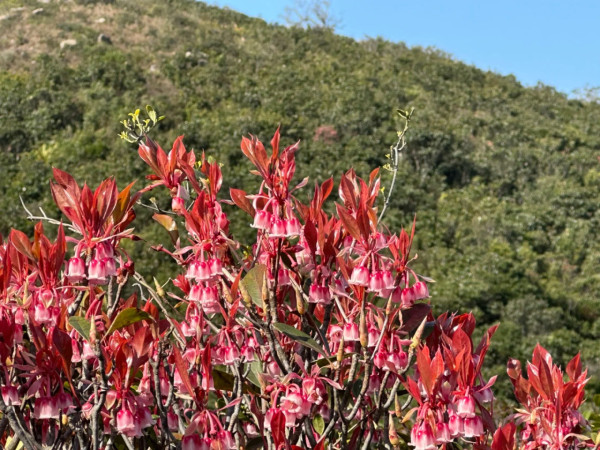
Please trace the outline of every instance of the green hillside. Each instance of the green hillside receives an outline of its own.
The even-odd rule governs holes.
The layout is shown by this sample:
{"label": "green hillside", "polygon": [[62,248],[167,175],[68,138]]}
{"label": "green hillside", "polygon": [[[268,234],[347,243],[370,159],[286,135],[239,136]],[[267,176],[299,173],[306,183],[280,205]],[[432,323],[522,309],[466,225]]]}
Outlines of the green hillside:
{"label": "green hillside", "polygon": [[[442,52],[373,39],[358,42],[323,29],[286,28],[189,0],[40,2],[36,0],[5,0],[0,7],[0,233],[5,234],[11,227],[32,230],[18,197],[33,211],[40,205],[51,216],[59,215],[50,205],[49,181],[51,165],[59,167],[92,184],[114,174],[120,186],[147,173],[133,146],[118,139],[119,121],[137,107],[150,104],[167,117],[152,135],[166,148],[182,133],[189,148],[204,149],[222,163],[226,184],[250,188],[256,183],[239,149],[240,136],[252,133],[267,141],[280,123],[284,144],[300,139],[299,175],[321,180],[353,166],[364,177],[370,169],[384,164],[386,151],[396,138],[396,108],[415,107],[414,118],[387,224],[393,229],[409,222],[416,211],[419,271],[438,280],[430,289],[435,310],[473,310],[480,324],[502,322],[490,351],[495,365],[504,366],[509,355],[525,360],[538,340],[561,362],[581,349],[593,375],[600,375],[600,259],[598,194],[600,190],[600,104],[570,99],[548,86],[525,88],[513,77],[486,72],[457,61]],[[154,243],[165,239],[164,231],[151,224],[149,210],[139,207],[138,234]],[[166,280],[169,267],[162,257],[151,254],[142,270]],[[239,216],[233,228],[248,237],[247,218]],[[168,206],[166,197],[156,201]]]}

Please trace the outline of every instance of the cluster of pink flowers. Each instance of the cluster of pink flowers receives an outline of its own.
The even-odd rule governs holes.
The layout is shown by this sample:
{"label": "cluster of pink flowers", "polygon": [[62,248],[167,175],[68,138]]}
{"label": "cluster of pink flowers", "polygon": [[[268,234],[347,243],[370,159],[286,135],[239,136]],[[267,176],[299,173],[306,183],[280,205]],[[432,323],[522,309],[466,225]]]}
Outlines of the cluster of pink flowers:
{"label": "cluster of pink flowers", "polygon": [[472,444],[484,444],[486,440],[486,433],[494,430],[495,426],[489,419],[492,415],[493,395],[490,388],[495,383],[496,376],[486,382],[481,373],[482,364],[491,339],[497,327],[493,327],[487,331],[477,348],[473,348],[471,337],[474,327],[474,317],[470,314],[459,316],[441,315],[435,323],[433,333],[428,337],[429,343],[417,351],[417,369],[413,377],[406,378],[405,386],[418,402],[416,424],[411,433],[411,444],[418,450],[429,449],[457,440]]}
{"label": "cluster of pink flowers", "polygon": [[[341,176],[334,214],[324,204],[335,188],[333,178],[315,186],[313,196],[306,205],[294,195],[308,180],[293,185],[297,144],[280,150],[278,131],[272,139],[270,153],[256,137],[242,139],[241,150],[253,165],[261,185],[253,195],[232,187],[228,199],[221,197],[222,175],[219,164],[185,149],[180,137],[168,153],[148,138],[137,150],[152,171],[147,185],[134,193],[132,183],[119,192],[115,180],[107,179],[94,190],[79,186],[69,174],[55,169],[52,193],[65,221],[52,242],[38,223],[32,240],[15,229],[0,245],[0,413],[0,445],[17,438],[27,448],[133,448],[232,449],[241,447],[279,449],[364,448],[405,444],[418,449],[448,448],[450,443],[502,450],[512,449],[519,440],[523,449],[590,444],[582,435],[587,424],[578,411],[587,379],[578,358],[567,366],[568,383],[544,350],[537,349],[525,380],[516,361],[508,366],[522,408],[516,416],[519,426],[496,427],[493,416],[493,377],[485,380],[481,371],[494,326],[475,348],[471,338],[475,325],[473,314],[444,314],[434,319],[429,302],[428,278],[415,274],[411,252],[415,228],[394,235],[378,222],[378,199],[381,189],[378,170],[361,180],[352,169]],[[168,280],[149,280],[137,272],[121,241],[134,238],[134,206],[146,192],[163,187],[171,197],[171,211],[152,216],[165,229],[171,244],[151,247],[171,257],[180,269]],[[227,212],[233,205],[248,214],[257,238],[246,248],[230,234]],[[402,442],[396,427],[403,427]],[[549,433],[549,422],[558,426]]]}

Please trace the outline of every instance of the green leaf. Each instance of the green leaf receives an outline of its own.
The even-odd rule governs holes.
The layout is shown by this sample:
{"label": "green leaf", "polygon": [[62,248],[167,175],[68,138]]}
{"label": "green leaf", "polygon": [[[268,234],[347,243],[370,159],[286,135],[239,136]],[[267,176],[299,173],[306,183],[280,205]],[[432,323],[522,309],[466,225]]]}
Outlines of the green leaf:
{"label": "green leaf", "polygon": [[143,320],[154,322],[154,319],[146,312],[136,308],[126,308],[119,313],[114,320],[107,331],[106,336],[117,330],[137,322]]}
{"label": "green leaf", "polygon": [[89,340],[90,335],[90,331],[91,325],[89,321],[83,317],[77,316],[69,317],[68,322],[81,336],[87,340]]}
{"label": "green leaf", "polygon": [[[213,368],[211,373],[215,389],[227,391],[232,392],[234,385],[234,376],[231,374],[226,372],[219,369]],[[252,384],[244,383],[242,390],[243,393],[247,393],[260,394],[260,389]]]}
{"label": "green leaf", "polygon": [[315,431],[320,435],[322,435],[324,431],[325,427],[325,423],[323,417],[320,415],[316,415],[313,419],[312,423]]}
{"label": "green leaf", "polygon": [[258,359],[256,359],[250,364],[251,369],[246,378],[253,384],[257,386],[260,386],[260,384],[258,376],[259,374],[263,373],[262,364]]}
{"label": "green leaf", "polygon": [[157,122],[157,116],[155,110],[149,105],[147,105],[146,108],[147,114],[154,124]]}
{"label": "green leaf", "polygon": [[258,306],[262,308],[263,307],[262,296],[262,289],[265,273],[266,275],[266,266],[262,264],[258,264],[251,269],[241,281],[251,298],[254,303]]}
{"label": "green leaf", "polygon": [[[316,364],[321,368],[325,367],[331,364],[335,361],[337,361],[337,355],[335,354],[330,356],[326,356],[318,359],[313,363]],[[344,353],[342,357],[342,361],[353,356],[356,353],[352,352],[348,352],[350,353]]]}
{"label": "green leaf", "polygon": [[307,334],[299,330],[292,326],[282,323],[275,323],[273,326],[274,328],[283,333],[291,339],[306,347],[307,347],[325,356],[326,352],[318,345],[318,343]]}

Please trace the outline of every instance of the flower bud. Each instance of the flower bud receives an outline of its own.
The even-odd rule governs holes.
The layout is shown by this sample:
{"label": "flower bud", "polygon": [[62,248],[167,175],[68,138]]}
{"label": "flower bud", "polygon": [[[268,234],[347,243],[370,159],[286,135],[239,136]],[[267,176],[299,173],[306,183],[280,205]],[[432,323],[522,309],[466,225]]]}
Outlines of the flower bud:
{"label": "flower bud", "polygon": [[361,311],[359,322],[360,341],[361,347],[366,348],[368,345],[368,333],[366,323],[365,316],[363,311]]}
{"label": "flower bud", "polygon": [[185,206],[185,202],[183,198],[179,197],[173,197],[171,207],[172,211],[181,216],[186,209]]}
{"label": "flower bud", "polygon": [[390,413],[389,418],[389,435],[388,433],[390,443],[395,447],[400,443],[400,441],[397,433],[395,427],[394,419],[392,415]]}

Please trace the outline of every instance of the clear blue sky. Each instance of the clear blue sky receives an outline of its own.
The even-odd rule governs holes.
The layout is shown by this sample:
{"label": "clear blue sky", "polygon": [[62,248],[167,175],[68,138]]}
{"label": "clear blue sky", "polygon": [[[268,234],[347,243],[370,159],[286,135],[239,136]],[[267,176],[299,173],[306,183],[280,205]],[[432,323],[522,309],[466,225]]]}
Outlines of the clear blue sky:
{"label": "clear blue sky", "polygon": [[[566,93],[582,88],[600,86],[600,0],[573,0],[569,1],[541,0],[331,0],[331,13],[342,21],[337,32],[359,39],[379,36],[395,42],[402,41],[411,46],[433,46],[450,54],[458,60],[503,74],[513,74],[524,84],[530,86],[540,81]],[[269,22],[283,22],[284,8],[293,4],[293,0],[208,0],[210,4],[228,7],[251,16],[260,17]]]}

